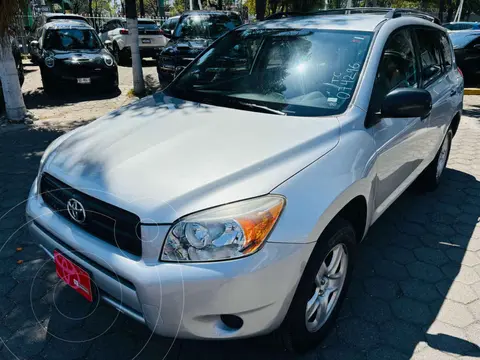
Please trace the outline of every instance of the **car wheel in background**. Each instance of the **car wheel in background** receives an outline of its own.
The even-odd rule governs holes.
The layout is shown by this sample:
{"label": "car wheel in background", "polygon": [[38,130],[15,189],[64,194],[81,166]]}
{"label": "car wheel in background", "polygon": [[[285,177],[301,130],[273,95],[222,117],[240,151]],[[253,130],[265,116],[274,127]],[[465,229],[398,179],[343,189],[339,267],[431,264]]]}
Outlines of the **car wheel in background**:
{"label": "car wheel in background", "polygon": [[42,72],[41,76],[42,78],[42,85],[43,83],[44,92],[48,94],[52,94],[56,92],[58,89],[57,85],[53,79],[49,76]]}
{"label": "car wheel in background", "polygon": [[279,330],[280,339],[287,349],[294,352],[304,352],[316,346],[328,333],[335,321],[346,293],[351,276],[356,244],[355,231],[349,222],[341,218],[336,218],[328,226],[320,237],[311,255],[298,286],[286,317]]}
{"label": "car wheel in background", "polygon": [[453,135],[452,129],[449,129],[434,159],[423,172],[418,179],[418,185],[422,191],[432,191],[436,189],[440,183],[441,177],[447,164],[450,152]]}
{"label": "car wheel in background", "polygon": [[113,46],[112,54],[114,58],[116,63],[119,64],[120,64],[120,51],[118,46],[116,42],[115,43],[114,41]]}

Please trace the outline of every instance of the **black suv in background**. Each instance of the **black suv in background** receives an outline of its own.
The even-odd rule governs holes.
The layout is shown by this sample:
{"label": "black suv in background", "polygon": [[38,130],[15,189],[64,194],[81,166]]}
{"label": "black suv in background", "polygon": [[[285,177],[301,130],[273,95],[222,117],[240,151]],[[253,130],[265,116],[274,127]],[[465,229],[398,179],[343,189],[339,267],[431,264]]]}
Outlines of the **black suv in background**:
{"label": "black suv in background", "polygon": [[93,28],[85,23],[63,21],[48,23],[43,26],[42,35],[38,41],[32,41],[31,46],[38,49],[39,57],[39,62],[44,90],[48,92],[74,85],[85,86],[90,84],[107,90],[115,90],[118,86],[118,73],[117,66],[112,55],[106,48]]}
{"label": "black suv in background", "polygon": [[193,11],[184,13],[180,17],[169,42],[159,56],[157,62],[157,70],[160,82],[169,82],[216,39],[227,32],[241,25],[242,21],[239,15],[233,12],[211,11]]}

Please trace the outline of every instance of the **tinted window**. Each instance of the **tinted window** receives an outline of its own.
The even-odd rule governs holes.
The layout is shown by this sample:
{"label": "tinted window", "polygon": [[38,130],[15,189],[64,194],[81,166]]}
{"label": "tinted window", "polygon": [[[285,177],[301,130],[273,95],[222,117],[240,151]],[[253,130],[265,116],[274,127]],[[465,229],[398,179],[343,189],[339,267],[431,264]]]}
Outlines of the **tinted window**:
{"label": "tinted window", "polygon": [[341,113],[345,110],[355,89],[371,40],[372,33],[348,31],[328,31],[308,29],[299,30],[287,29],[241,29],[230,33],[216,43],[179,76],[167,90],[174,96],[189,100],[212,103],[221,106],[240,107],[246,103],[272,108],[293,116],[321,116]]}
{"label": "tinted window", "polygon": [[232,21],[225,15],[193,14],[182,18],[182,19],[175,30],[175,37],[200,38],[217,38],[226,32],[235,28],[236,27]]}
{"label": "tinted window", "polygon": [[138,28],[143,29],[157,29],[159,28],[157,24],[153,21],[149,20],[138,20]]}
{"label": "tinted window", "polygon": [[97,49],[101,47],[98,37],[94,31],[85,29],[51,29],[46,32],[44,43],[44,48],[47,50],[51,49],[56,50],[65,51],[83,49]]}
{"label": "tinted window", "polygon": [[375,112],[379,111],[384,98],[390,92],[398,88],[407,87],[418,87],[418,83],[417,68],[415,58],[414,49],[411,36],[411,32],[407,30],[401,30],[391,35],[385,46],[377,73],[371,100],[371,109]]}
{"label": "tinted window", "polygon": [[436,79],[442,72],[442,60],[441,60],[439,32],[435,30],[423,29],[416,29],[417,39],[418,39],[421,64],[422,77],[425,83],[428,83]]}
{"label": "tinted window", "polygon": [[47,23],[56,21],[61,20],[69,20],[81,22],[86,23],[88,23],[85,18],[72,16],[64,15],[58,15],[51,17],[47,18]]}
{"label": "tinted window", "polygon": [[175,19],[171,19],[170,25],[169,29],[172,30],[174,30],[177,24],[178,24],[179,18],[173,18]]}
{"label": "tinted window", "polygon": [[442,51],[444,62],[444,63],[446,70],[450,70],[453,63],[453,61],[452,52],[450,42],[448,39],[446,34],[442,33],[440,33],[440,43]]}

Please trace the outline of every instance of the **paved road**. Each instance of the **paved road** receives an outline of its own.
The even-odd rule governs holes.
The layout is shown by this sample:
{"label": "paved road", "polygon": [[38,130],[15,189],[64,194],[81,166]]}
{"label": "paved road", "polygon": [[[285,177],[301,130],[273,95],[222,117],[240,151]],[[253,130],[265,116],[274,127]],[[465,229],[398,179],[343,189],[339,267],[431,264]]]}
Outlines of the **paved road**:
{"label": "paved road", "polygon": [[[480,227],[480,97],[469,97],[464,117],[454,142],[449,165],[443,182],[436,192],[422,195],[409,191],[400,198],[373,227],[361,246],[352,284],[334,331],[316,350],[303,357],[310,359],[372,360],[403,359],[472,359],[480,357]],[[0,219],[0,336],[4,342],[0,347],[0,359],[117,359],[190,359],[194,358],[217,359],[284,359],[296,358],[272,346],[269,337],[231,342],[174,341],[151,335],[147,329],[101,303],[91,307],[78,295],[58,281],[53,265],[31,240],[23,227],[24,201],[35,174],[42,151],[60,132],[37,129],[18,130],[0,133],[0,152],[2,159],[0,170],[0,215],[8,213]]]}
{"label": "paved road", "polygon": [[[94,88],[87,86],[82,90],[82,88],[69,88],[54,95],[50,96],[44,93],[39,67],[25,61],[25,82],[22,88],[26,105],[36,116],[40,118],[40,122],[44,125],[59,127],[71,126],[72,121],[78,125],[91,121],[117,108],[134,100],[128,93],[133,88],[132,71],[131,67],[118,67],[119,73],[119,90],[115,92],[101,92]],[[145,82],[147,88],[154,88],[158,87],[158,78],[154,61],[149,58],[143,61],[143,69]]]}

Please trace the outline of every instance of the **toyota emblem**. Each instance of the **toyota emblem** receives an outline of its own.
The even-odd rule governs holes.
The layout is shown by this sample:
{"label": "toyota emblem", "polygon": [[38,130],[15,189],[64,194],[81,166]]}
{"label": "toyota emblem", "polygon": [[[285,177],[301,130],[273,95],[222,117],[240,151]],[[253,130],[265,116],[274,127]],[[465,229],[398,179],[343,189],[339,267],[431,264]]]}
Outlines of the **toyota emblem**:
{"label": "toyota emblem", "polygon": [[68,200],[67,205],[67,209],[68,213],[72,219],[76,222],[80,224],[84,223],[86,219],[86,214],[84,206],[77,200],[72,198]]}

